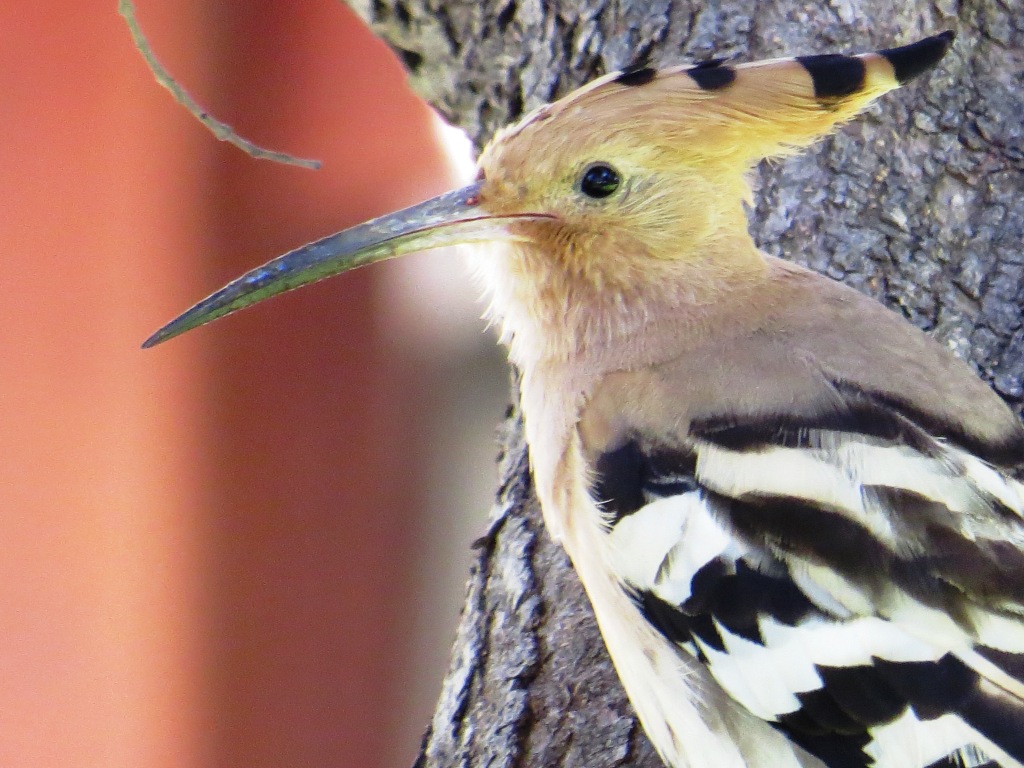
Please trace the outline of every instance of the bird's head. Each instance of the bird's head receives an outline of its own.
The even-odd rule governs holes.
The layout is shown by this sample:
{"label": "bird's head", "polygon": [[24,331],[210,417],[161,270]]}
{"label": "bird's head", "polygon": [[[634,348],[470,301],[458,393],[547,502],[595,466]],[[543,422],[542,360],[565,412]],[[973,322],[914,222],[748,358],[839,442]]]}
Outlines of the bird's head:
{"label": "bird's head", "polygon": [[899,48],[856,56],[810,56],[734,66],[719,60],[661,70],[640,66],[606,76],[526,116],[521,122],[498,133],[481,154],[476,183],[302,247],[245,274],[162,328],[144,344],[150,346],[276,294],[359,266],[416,251],[465,243],[499,242],[512,245],[489,257],[498,315],[509,311],[509,303],[526,302],[526,312],[548,312],[554,319],[579,309],[576,304],[604,300],[619,305],[642,287],[679,282],[672,277],[682,275],[692,284],[750,270],[758,257],[747,236],[743,202],[750,196],[745,176],[757,161],[805,146],[855,114],[873,99],[933,66],[945,54],[954,36],[948,32]]}

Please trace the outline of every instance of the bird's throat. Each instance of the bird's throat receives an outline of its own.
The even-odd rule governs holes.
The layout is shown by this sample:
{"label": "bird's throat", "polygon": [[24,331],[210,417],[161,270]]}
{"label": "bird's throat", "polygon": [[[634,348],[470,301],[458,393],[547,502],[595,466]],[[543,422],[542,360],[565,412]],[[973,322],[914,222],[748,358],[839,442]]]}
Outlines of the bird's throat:
{"label": "bird's throat", "polygon": [[769,278],[763,256],[747,238],[719,243],[715,247],[728,250],[728,257],[666,261],[650,259],[629,269],[630,280],[616,285],[618,275],[610,272],[567,270],[549,256],[526,245],[511,244],[484,255],[481,272],[489,300],[488,316],[500,329],[501,340],[508,348],[511,361],[524,370],[535,365],[565,364],[596,374],[657,364],[686,352],[727,318],[727,307],[757,301],[758,285]]}

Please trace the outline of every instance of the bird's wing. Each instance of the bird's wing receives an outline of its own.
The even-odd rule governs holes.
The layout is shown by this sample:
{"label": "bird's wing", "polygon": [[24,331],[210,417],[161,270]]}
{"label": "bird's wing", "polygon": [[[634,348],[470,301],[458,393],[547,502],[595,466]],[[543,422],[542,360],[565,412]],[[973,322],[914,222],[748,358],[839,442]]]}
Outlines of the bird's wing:
{"label": "bird's wing", "polygon": [[[606,514],[611,565],[646,616],[666,638],[702,662],[731,697],[831,766],[900,766],[1024,764],[1024,485],[1012,478],[1009,465],[998,468],[976,454],[1007,455],[1019,424],[1000,414],[990,420],[1009,431],[970,432],[970,424],[955,426],[956,404],[920,402],[931,381],[904,392],[877,389],[885,374],[836,368],[836,356],[799,341],[798,329],[755,339],[762,353],[784,357],[785,367],[766,365],[746,372],[746,397],[770,404],[759,410],[730,404],[721,371],[694,352],[685,363],[689,401],[672,388],[680,370],[622,376],[619,382],[594,400],[604,402],[603,429],[593,429],[593,413],[584,420],[583,431],[605,436],[604,449],[591,452],[594,497]],[[926,374],[974,380],[968,369],[941,353]],[[695,407],[703,378],[719,385],[721,412]],[[661,404],[661,412],[644,418],[623,408],[646,386],[642,401]],[[732,340],[729,367],[742,376],[738,338]],[[964,402],[962,410],[1002,406],[988,389],[986,403]],[[795,371],[806,364],[798,378],[772,382],[773,371]],[[911,335],[918,333],[900,320],[891,333]],[[858,329],[846,327],[841,335],[857,337]],[[782,337],[789,351],[771,348]],[[901,339],[885,338],[898,351]]]}
{"label": "bird's wing", "polygon": [[[799,428],[753,445],[735,442],[739,429],[694,442],[688,451],[633,440],[600,458],[595,496],[607,509],[615,568],[649,620],[671,640],[703,662],[726,691],[756,715],[780,725],[796,742],[832,765],[926,766],[973,742],[992,754],[1024,759],[1024,626],[1021,622],[1021,487],[980,462],[905,426],[909,440]],[[930,443],[931,456],[919,450]]]}

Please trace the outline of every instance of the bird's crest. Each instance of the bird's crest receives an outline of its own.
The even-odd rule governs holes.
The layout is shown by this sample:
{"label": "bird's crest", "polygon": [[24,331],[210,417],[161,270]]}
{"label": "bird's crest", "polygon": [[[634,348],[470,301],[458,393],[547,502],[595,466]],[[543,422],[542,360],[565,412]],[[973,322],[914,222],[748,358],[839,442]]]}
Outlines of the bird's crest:
{"label": "bird's crest", "polygon": [[640,64],[605,76],[555,102],[538,109],[500,136],[506,141],[521,133],[530,133],[556,119],[570,132],[577,126],[581,134],[603,133],[598,126],[613,126],[615,130],[631,130],[660,142],[671,141],[684,153],[710,161],[723,158],[745,165],[807,145],[858,113],[875,98],[902,85],[935,65],[947,53],[955,34],[948,31],[902,47],[856,55],[827,54],[776,59],[735,65],[719,58],[660,70]]}

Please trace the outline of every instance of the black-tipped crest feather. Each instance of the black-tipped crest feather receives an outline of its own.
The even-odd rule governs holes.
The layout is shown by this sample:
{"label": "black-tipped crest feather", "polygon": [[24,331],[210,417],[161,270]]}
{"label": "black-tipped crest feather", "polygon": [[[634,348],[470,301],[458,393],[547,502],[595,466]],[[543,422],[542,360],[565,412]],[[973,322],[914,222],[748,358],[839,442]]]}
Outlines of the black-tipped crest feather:
{"label": "black-tipped crest feather", "polygon": [[932,68],[945,56],[955,39],[955,33],[951,31],[946,31],[905,46],[881,50],[878,53],[887,59],[892,66],[897,80],[903,84]]}

